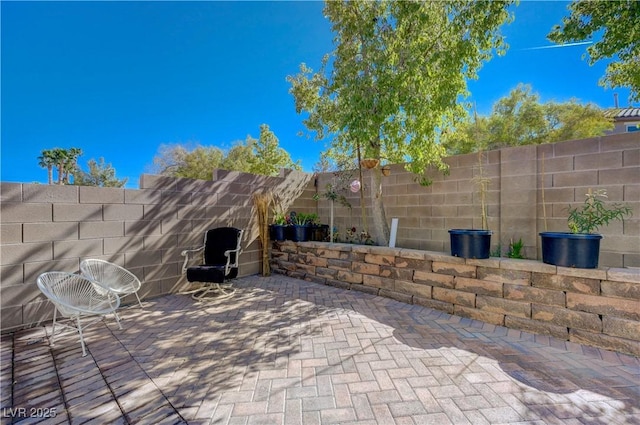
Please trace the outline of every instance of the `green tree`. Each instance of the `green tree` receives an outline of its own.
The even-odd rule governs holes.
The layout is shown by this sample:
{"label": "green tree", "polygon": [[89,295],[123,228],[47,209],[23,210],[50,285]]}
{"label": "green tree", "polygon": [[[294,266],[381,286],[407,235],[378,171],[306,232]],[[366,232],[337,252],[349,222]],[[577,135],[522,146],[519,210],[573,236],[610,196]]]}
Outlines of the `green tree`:
{"label": "green tree", "polygon": [[57,180],[58,178],[57,184],[61,185],[64,181],[64,169],[69,157],[67,150],[62,148],[54,148],[51,152],[52,159],[54,166],[57,171]]}
{"label": "green tree", "polygon": [[579,104],[575,99],[561,103],[553,102],[541,103],[538,94],[532,91],[531,86],[520,84],[506,96],[495,103],[490,116],[474,116],[468,115],[466,120],[457,125],[455,131],[450,132],[443,137],[443,144],[449,154],[460,154],[474,152],[480,149],[487,150],[505,147],[556,142],[602,135],[607,130],[613,128],[613,124],[595,104]]}
{"label": "green tree", "polygon": [[549,126],[547,143],[586,138],[603,135],[606,131],[614,128],[614,122],[609,118],[605,117],[603,110],[593,103],[581,104],[576,99],[571,99],[570,101],[562,103],[550,102],[544,105],[546,120]]}
{"label": "green tree", "polygon": [[588,47],[587,52],[591,65],[602,59],[615,58],[607,67],[604,75],[600,82],[604,87],[630,87],[632,100],[640,101],[640,2],[635,0],[599,1],[576,0],[569,5],[570,15],[564,18],[561,25],[556,25],[548,35],[549,40],[558,43],[578,42],[599,37],[599,40]]}
{"label": "green tree", "polygon": [[298,163],[292,161],[288,152],[279,146],[279,141],[267,124],[263,124],[260,128],[260,138],[257,140],[248,135],[244,142],[240,141],[235,143],[232,148],[225,152],[219,147],[198,145],[194,148],[190,149],[186,146],[178,144],[168,145],[161,145],[154,159],[151,171],[163,175],[208,180],[212,179],[212,171],[217,168],[229,170],[260,174],[277,175],[281,168],[301,169]]}
{"label": "green tree", "polygon": [[279,146],[279,140],[271,130],[267,124],[260,125],[260,134],[259,139],[251,142],[253,156],[250,167],[251,172],[257,174],[261,174],[274,176],[278,174],[281,168],[301,170],[299,163],[294,163],[287,151]]}
{"label": "green tree", "polygon": [[158,149],[156,154],[153,159],[153,165],[149,166],[149,171],[156,174],[165,175],[172,175],[177,169],[179,165],[183,163],[184,158],[188,152],[185,146],[177,144],[161,144]]}
{"label": "green tree", "polygon": [[53,170],[57,170],[57,185],[70,184],[71,178],[77,171],[77,160],[80,155],[82,155],[82,149],[73,147],[68,149],[56,148],[43,150],[38,158],[40,167],[47,168],[48,174],[48,183],[53,185]]}
{"label": "green tree", "polygon": [[80,169],[74,177],[74,185],[87,186],[112,187],[123,187],[129,178],[119,179],[115,176],[116,171],[110,163],[105,163],[104,157],[100,157],[98,163],[94,159],[90,159],[87,164],[88,168],[88,173]]}
{"label": "green tree", "polygon": [[39,162],[39,166],[47,169],[48,177],[48,183],[49,185],[53,184],[53,166],[55,165],[53,151],[50,149],[46,149],[41,152],[41,156],[38,157]]}
{"label": "green tree", "polygon": [[75,176],[78,170],[78,166],[77,163],[78,157],[82,155],[82,150],[79,148],[68,148],[63,155],[64,161],[62,166],[63,178],[63,184],[71,184],[70,180],[71,176]]}
{"label": "green tree", "polygon": [[236,171],[250,172],[253,161],[253,142],[256,140],[248,136],[244,142],[238,141],[234,144],[232,148],[228,150],[219,168]]}
{"label": "green tree", "polygon": [[[439,142],[441,134],[465,112],[457,100],[467,94],[467,79],[476,78],[479,67],[495,53],[503,53],[505,46],[498,29],[510,17],[507,9],[512,1],[458,1],[436,2],[390,1],[330,1],[325,4],[324,13],[333,25],[335,50],[324,58],[317,74],[303,63],[300,67],[300,74],[288,77],[295,100],[296,111],[307,113],[304,124],[319,139],[329,139],[334,152],[347,152],[354,159],[360,150],[364,156],[396,162],[408,161],[407,169],[422,176],[426,167],[432,164],[444,170],[447,166],[441,161],[445,151]],[[382,199],[380,168],[375,168],[372,194],[373,235],[379,244],[387,245],[389,231]]]}
{"label": "green tree", "polygon": [[152,172],[169,176],[208,180],[212,179],[212,172],[215,168],[219,168],[224,156],[224,152],[220,149],[216,147],[206,147],[198,145],[190,150],[186,146],[178,144],[164,144],[159,147],[158,151],[153,160]]}
{"label": "green tree", "polygon": [[223,151],[215,147],[207,147],[199,146],[192,151],[187,153],[184,158],[184,163],[179,166],[177,173],[177,177],[183,177],[206,180],[211,180],[214,168],[218,168],[223,159],[224,155]]}
{"label": "green tree", "polygon": [[68,167],[69,160],[72,158],[67,149],[59,148],[54,148],[52,153],[53,155],[53,162],[58,172],[58,184],[64,184],[65,175],[64,177],[65,171]]}
{"label": "green tree", "polygon": [[546,129],[543,109],[539,102],[539,95],[531,92],[531,86],[519,85],[516,89],[512,90],[509,95],[497,101],[493,108],[494,114],[489,118],[488,129],[494,136],[488,149],[498,147],[502,144],[511,145],[537,144],[542,142],[546,136]]}

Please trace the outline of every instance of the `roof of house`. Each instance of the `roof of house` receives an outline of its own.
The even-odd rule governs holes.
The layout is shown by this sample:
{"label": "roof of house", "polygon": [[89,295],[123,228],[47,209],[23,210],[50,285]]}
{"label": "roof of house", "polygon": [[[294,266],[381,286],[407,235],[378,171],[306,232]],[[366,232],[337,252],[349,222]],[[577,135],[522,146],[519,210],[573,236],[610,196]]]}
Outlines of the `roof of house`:
{"label": "roof of house", "polygon": [[615,120],[636,119],[640,119],[640,108],[628,107],[630,108],[617,108],[607,109],[605,112],[605,116],[609,118],[613,118]]}

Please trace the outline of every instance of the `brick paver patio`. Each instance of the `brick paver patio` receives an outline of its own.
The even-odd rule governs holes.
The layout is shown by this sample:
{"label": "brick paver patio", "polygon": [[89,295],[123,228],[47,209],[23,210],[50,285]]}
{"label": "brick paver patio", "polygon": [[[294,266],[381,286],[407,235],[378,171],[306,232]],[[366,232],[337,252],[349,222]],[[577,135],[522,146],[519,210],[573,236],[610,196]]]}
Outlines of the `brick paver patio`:
{"label": "brick paver patio", "polygon": [[60,338],[51,350],[42,327],[2,336],[1,371],[2,423],[93,424],[358,424],[362,425],[421,424],[640,424],[640,362],[638,358],[511,330],[388,299],[275,275],[268,278],[253,276],[237,280],[238,291],[233,297],[200,305],[184,294],[146,300],[144,310],[135,305],[121,310],[124,330],[119,330],[111,318],[92,326],[86,333],[88,356],[82,358],[80,344],[71,336]]}

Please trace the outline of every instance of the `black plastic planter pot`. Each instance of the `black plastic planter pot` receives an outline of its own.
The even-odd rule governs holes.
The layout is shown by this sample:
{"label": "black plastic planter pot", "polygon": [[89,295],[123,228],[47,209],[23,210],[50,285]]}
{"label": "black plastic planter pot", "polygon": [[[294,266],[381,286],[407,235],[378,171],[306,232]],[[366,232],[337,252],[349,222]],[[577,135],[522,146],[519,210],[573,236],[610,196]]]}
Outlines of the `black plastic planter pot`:
{"label": "black plastic planter pot", "polygon": [[456,257],[478,259],[484,259],[489,258],[490,254],[491,235],[492,231],[486,230],[464,229],[449,229],[451,248],[451,255]]}
{"label": "black plastic planter pot", "polygon": [[329,236],[329,225],[323,225],[312,225],[310,232],[310,241],[324,241],[328,240]]}
{"label": "black plastic planter pot", "polygon": [[542,244],[542,255],[544,263],[565,267],[586,268],[590,269],[598,267],[600,241],[603,235],[597,234],[579,234],[559,232],[540,232]]}
{"label": "black plastic planter pot", "polygon": [[280,225],[274,224],[270,226],[270,234],[271,240],[278,241],[284,241],[286,238],[286,227],[288,227],[284,225]]}
{"label": "black plastic planter pot", "polygon": [[311,230],[310,226],[306,225],[294,225],[293,227],[293,231],[292,240],[295,242],[304,242],[309,240],[310,228]]}

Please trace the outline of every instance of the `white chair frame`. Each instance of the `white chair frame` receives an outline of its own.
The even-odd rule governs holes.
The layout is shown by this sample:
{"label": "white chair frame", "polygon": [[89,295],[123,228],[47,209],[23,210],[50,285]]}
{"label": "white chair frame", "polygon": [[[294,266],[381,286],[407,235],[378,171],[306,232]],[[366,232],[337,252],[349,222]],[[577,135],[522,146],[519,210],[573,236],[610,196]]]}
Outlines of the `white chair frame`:
{"label": "white chair frame", "polygon": [[[119,328],[123,329],[116,311],[120,304],[120,299],[118,295],[109,291],[105,291],[97,284],[84,276],[63,272],[52,271],[41,274],[37,279],[37,285],[40,290],[54,305],[53,324],[50,345],[55,346],[56,324],[63,328],[78,332],[82,348],[83,357],[87,355],[83,332],[90,325],[102,320],[102,316],[109,314],[114,314]],[[62,323],[57,323],[57,313],[64,317],[70,318],[73,325]],[[80,317],[96,315],[100,317],[88,323],[83,323]]]}
{"label": "white chair frame", "polygon": [[140,306],[143,308],[138,292],[141,287],[141,282],[133,273],[122,267],[104,260],[94,259],[85,259],[80,264],[80,269],[82,274],[106,289],[115,293],[121,296],[125,296],[131,294],[135,295]]}

